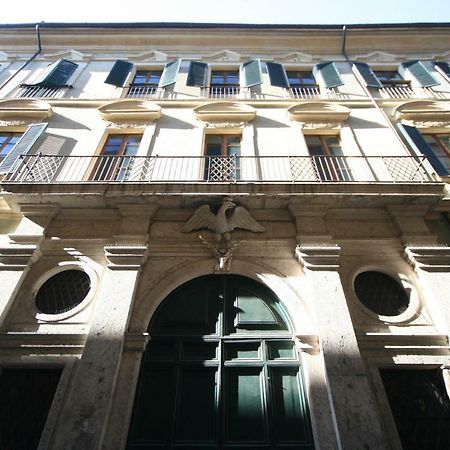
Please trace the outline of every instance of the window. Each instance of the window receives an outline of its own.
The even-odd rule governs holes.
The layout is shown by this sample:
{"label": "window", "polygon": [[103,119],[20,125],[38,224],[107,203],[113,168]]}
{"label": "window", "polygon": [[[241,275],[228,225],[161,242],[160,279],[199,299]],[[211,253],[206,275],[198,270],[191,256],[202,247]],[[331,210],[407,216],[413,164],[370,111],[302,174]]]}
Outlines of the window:
{"label": "window", "polygon": [[215,98],[218,97],[231,95],[235,95],[239,94],[239,70],[214,70],[211,72],[210,89],[210,95]]}
{"label": "window", "polygon": [[36,295],[36,306],[39,312],[46,314],[60,314],[71,310],[83,301],[87,296],[91,287],[91,282],[88,274],[80,270],[64,270],[51,277],[41,286]]}
{"label": "window", "polygon": [[375,70],[374,72],[379,81],[386,87],[392,87],[400,85],[409,85],[410,81],[402,78],[398,71],[394,70]]}
{"label": "window", "polygon": [[141,141],[142,135],[138,134],[129,134],[125,135],[115,134],[108,137],[99,156],[97,157],[96,162],[91,174],[90,179],[94,181],[122,181],[129,180],[135,160],[134,156],[136,155]]}
{"label": "window", "polygon": [[447,173],[450,173],[450,133],[442,134],[421,133],[425,141],[432,150],[434,154],[440,161],[447,171]]}
{"label": "window", "polygon": [[9,133],[0,133],[0,163],[2,162],[14,147],[15,146],[22,135],[22,133],[11,133],[7,132]]}
{"label": "window", "polygon": [[391,277],[383,273],[374,271],[367,271],[357,275],[354,282],[354,290],[360,302],[366,307],[377,314],[387,316],[396,316],[406,311],[409,305],[409,298],[402,286],[395,280]]}
{"label": "window", "polygon": [[402,446],[405,450],[414,449],[442,449],[447,448],[450,437],[450,403],[441,371],[436,369],[380,369],[380,373],[390,405]]}
{"label": "window", "polygon": [[343,154],[339,136],[329,135],[306,135],[305,138],[309,153],[311,155],[317,178],[323,181],[352,181],[351,171],[348,165],[346,158]]}
{"label": "window", "polygon": [[240,173],[241,135],[214,135],[206,135],[205,150],[206,157],[204,178],[208,181],[236,181],[240,179]]}
{"label": "window", "polygon": [[2,368],[0,372],[0,448],[7,450],[13,449],[34,450],[38,448],[39,443],[61,375],[61,369],[22,369]]}
{"label": "window", "polygon": [[306,88],[311,87],[316,88],[318,86],[314,77],[311,71],[287,71],[287,75],[290,87],[292,88],[297,87],[301,87]]}
{"label": "window", "polygon": [[217,276],[212,275],[195,279],[175,290],[160,306],[149,327],[151,340],[143,356],[127,444],[127,450],[148,449],[249,449],[294,449],[312,450],[314,446],[300,359],[291,337],[292,332],[283,306],[266,287],[252,280],[235,275]]}
{"label": "window", "polygon": [[159,85],[162,74],[162,70],[138,70],[135,75],[133,80],[129,88],[127,96],[130,97],[140,97],[156,93]]}

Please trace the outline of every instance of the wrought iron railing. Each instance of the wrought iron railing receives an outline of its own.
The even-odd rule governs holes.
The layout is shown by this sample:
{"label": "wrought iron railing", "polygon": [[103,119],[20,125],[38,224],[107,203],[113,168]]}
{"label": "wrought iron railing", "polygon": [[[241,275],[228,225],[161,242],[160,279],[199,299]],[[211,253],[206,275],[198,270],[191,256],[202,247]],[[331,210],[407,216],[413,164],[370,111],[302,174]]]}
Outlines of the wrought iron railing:
{"label": "wrought iron railing", "polygon": [[413,88],[408,85],[396,84],[398,85],[387,85],[380,89],[380,93],[382,98],[397,99],[408,99],[427,98],[446,99],[450,98],[450,94],[445,92],[436,91],[431,88]]}
{"label": "wrought iron railing", "polygon": [[268,156],[260,157],[240,156],[218,157],[157,156],[60,156],[36,154],[20,156],[12,166],[10,171],[4,178],[3,183],[38,183],[113,182],[156,183],[185,182],[208,183],[214,182],[299,183],[343,182],[420,183],[432,182],[439,179],[424,156],[375,156],[371,157],[353,156]]}
{"label": "wrought iron railing", "polygon": [[202,96],[215,99],[230,99],[239,97],[242,95],[248,96],[248,89],[241,90],[239,86],[213,86],[202,89]]}
{"label": "wrought iron railing", "polygon": [[21,85],[18,91],[13,95],[17,98],[59,98],[63,97],[67,89],[68,89],[72,86],[61,86],[51,87],[39,86],[25,85]]}
{"label": "wrought iron railing", "polygon": [[135,84],[137,85],[130,85],[127,92],[126,97],[129,98],[156,98],[160,96],[160,92],[157,85]]}
{"label": "wrought iron railing", "polygon": [[318,86],[298,86],[294,87],[290,87],[288,90],[290,97],[301,100],[320,99],[345,99],[349,97],[344,94],[338,92],[333,89],[322,89]]}

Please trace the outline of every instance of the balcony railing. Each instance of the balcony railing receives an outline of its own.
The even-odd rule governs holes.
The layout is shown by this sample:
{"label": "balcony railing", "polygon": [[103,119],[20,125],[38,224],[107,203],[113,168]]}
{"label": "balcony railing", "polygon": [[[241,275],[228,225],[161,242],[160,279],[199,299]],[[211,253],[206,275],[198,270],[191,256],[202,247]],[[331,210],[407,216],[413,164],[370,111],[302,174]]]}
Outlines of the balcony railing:
{"label": "balcony railing", "polygon": [[425,98],[429,99],[433,98],[438,99],[446,99],[450,98],[450,93],[435,91],[430,88],[420,88],[414,89],[407,85],[399,85],[393,85],[385,86],[380,89],[381,97],[391,99],[412,99]]}
{"label": "balcony railing", "polygon": [[323,89],[321,90],[319,86],[303,86],[301,87],[292,87],[288,89],[289,94],[292,98],[301,100],[320,99],[345,99],[349,96],[339,93],[332,89]]}
{"label": "balcony railing", "polygon": [[157,85],[135,84],[137,85],[130,85],[127,92],[126,97],[129,98],[156,98],[160,96],[160,93]]}
{"label": "balcony railing", "polygon": [[[239,86],[213,86],[202,89],[202,96],[205,97],[215,99],[230,99],[240,97],[241,95],[241,90]],[[242,95],[247,95],[248,94],[247,90],[243,90]]]}
{"label": "balcony railing", "polygon": [[16,98],[59,98],[63,97],[67,89],[72,86],[47,87],[43,86],[21,85],[15,95]]}
{"label": "balcony railing", "polygon": [[421,183],[432,182],[438,179],[425,157],[399,156],[376,156],[372,157],[350,156],[331,157],[325,156],[276,156],[254,157],[241,156],[219,157],[155,156],[60,156],[38,154],[20,156],[4,179],[3,183],[36,183],[113,182],[154,183],[189,182],[203,183],[218,182],[292,183],[351,182],[374,183]]}

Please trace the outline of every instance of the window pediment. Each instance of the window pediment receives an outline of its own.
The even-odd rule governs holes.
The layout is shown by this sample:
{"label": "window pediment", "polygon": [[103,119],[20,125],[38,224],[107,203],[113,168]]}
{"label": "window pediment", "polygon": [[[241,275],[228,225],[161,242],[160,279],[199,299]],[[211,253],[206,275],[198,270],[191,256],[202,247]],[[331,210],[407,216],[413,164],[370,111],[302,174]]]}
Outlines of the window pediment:
{"label": "window pediment", "polygon": [[209,55],[202,58],[202,60],[209,61],[221,61],[238,62],[242,60],[243,59],[242,55],[236,52],[228,50],[222,50],[224,51],[217,52]]}
{"label": "window pediment", "polygon": [[427,100],[421,101],[414,101],[403,103],[394,110],[392,115],[399,120],[408,120],[413,122],[418,126],[433,126],[433,122],[438,126],[442,126],[446,123],[450,126],[450,104]]}
{"label": "window pediment", "polygon": [[138,99],[131,99],[126,100],[122,100],[109,103],[98,108],[99,113],[102,119],[116,123],[133,122],[152,122],[158,120],[161,116],[161,107],[154,102]]}
{"label": "window pediment", "polygon": [[256,110],[251,106],[244,104],[232,102],[214,102],[194,108],[195,115],[198,120],[206,122],[248,122],[254,119],[256,115]]}
{"label": "window pediment", "polygon": [[337,127],[347,120],[350,114],[350,109],[341,105],[327,102],[321,102],[319,103],[316,102],[312,103],[300,103],[289,108],[288,111],[291,120],[297,121],[309,124],[321,123],[328,124],[336,124]]}
{"label": "window pediment", "polygon": [[52,117],[53,111],[50,104],[41,100],[25,99],[12,99],[8,100],[0,101],[0,120],[9,123],[20,122],[24,124],[35,122],[39,122]]}

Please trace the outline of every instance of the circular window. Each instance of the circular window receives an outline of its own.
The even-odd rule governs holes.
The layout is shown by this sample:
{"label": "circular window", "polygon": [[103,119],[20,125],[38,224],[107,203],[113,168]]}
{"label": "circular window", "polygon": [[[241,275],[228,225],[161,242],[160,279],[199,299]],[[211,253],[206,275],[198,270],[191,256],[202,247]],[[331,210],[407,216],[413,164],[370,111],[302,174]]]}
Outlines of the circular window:
{"label": "circular window", "polygon": [[374,271],[369,271],[358,274],[354,282],[354,290],[360,302],[369,309],[379,315],[390,316],[396,316],[401,314],[406,311],[409,305],[409,298],[402,286],[395,280],[391,277],[383,273]]}
{"label": "circular window", "polygon": [[36,307],[41,313],[48,314],[58,314],[66,312],[72,309],[83,301],[89,292],[91,287],[91,280],[88,274],[80,270],[66,270],[56,274],[47,280],[40,288],[36,296]]}

